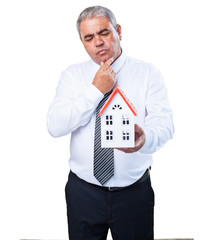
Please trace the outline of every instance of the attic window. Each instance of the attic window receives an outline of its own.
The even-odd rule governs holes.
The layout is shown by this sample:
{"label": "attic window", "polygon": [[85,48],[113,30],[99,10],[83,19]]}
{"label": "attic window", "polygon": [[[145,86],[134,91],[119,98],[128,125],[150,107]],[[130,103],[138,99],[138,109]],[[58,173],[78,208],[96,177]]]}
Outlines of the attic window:
{"label": "attic window", "polygon": [[129,122],[129,118],[130,120],[129,115],[122,115],[122,124],[125,125],[129,125],[130,121]]}
{"label": "attic window", "polygon": [[121,110],[122,108],[119,104],[115,104],[112,108],[114,111],[116,108]]}
{"label": "attic window", "polygon": [[111,115],[106,115],[106,125],[113,125],[113,116]]}
{"label": "attic window", "polygon": [[113,131],[106,131],[106,140],[113,140]]}
{"label": "attic window", "polygon": [[124,130],[123,132],[122,130],[122,137],[123,141],[127,141],[130,140],[130,132],[128,130]]}

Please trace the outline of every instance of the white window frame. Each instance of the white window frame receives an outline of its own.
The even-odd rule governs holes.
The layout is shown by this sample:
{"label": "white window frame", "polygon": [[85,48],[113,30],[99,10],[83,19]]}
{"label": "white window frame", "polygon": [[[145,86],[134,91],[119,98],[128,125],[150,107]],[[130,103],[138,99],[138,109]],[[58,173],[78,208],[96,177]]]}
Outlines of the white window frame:
{"label": "white window frame", "polygon": [[113,141],[113,131],[111,130],[106,130],[106,140],[109,141]]}
{"label": "white window frame", "polygon": [[123,115],[122,116],[122,125],[129,125],[130,123],[130,116],[127,114]]}
{"label": "white window frame", "polygon": [[105,117],[105,121],[106,125],[113,125],[113,115],[106,115]]}
{"label": "white window frame", "polygon": [[128,130],[123,130],[122,133],[122,140],[125,141],[130,141],[130,131]]}

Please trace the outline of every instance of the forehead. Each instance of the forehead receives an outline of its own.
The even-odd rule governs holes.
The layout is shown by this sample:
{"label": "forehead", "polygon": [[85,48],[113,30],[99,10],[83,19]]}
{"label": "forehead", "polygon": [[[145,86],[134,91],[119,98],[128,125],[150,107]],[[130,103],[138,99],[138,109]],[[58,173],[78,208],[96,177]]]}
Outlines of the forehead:
{"label": "forehead", "polygon": [[111,23],[107,17],[103,17],[103,16],[101,17],[97,17],[87,18],[80,23],[80,31],[81,35],[92,34],[94,34],[106,28],[107,29],[113,30],[114,29]]}

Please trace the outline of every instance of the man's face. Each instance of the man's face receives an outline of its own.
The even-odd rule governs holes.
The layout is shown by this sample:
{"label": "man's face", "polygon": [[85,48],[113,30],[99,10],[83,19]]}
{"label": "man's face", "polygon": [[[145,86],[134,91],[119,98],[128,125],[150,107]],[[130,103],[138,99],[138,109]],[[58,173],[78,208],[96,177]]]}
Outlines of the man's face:
{"label": "man's face", "polygon": [[120,25],[117,25],[117,32],[107,17],[94,17],[92,18],[88,18],[81,22],[80,27],[80,34],[81,40],[87,52],[94,62],[98,64],[106,61],[113,56],[114,60],[120,56],[121,52],[120,42],[121,38],[121,29]]}

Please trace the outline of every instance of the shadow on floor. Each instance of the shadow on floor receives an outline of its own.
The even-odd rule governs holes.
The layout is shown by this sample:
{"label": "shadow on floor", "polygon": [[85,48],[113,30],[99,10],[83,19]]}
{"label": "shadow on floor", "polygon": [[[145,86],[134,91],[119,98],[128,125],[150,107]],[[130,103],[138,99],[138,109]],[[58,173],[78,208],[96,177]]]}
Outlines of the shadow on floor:
{"label": "shadow on floor", "polygon": [[[153,239],[156,240],[195,240],[192,238],[167,238],[161,239],[163,238],[159,239]],[[52,239],[19,239],[22,240],[54,240]],[[59,239],[53,239],[55,240],[59,240]],[[111,239],[106,239],[109,240],[113,240]],[[61,238],[60,240],[63,240]]]}

